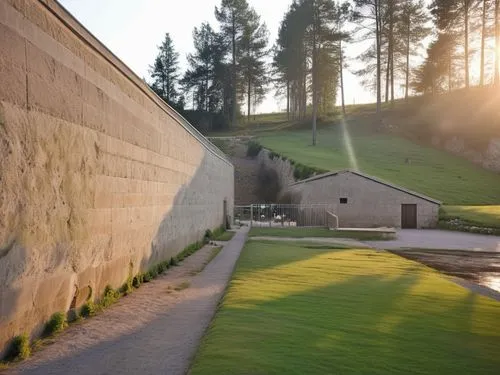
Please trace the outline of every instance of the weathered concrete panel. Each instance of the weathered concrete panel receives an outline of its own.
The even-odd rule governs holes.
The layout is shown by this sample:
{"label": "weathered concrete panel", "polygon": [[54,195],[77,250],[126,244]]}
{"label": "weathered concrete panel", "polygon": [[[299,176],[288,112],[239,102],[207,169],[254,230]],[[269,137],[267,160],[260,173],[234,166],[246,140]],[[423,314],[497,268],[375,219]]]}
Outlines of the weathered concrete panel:
{"label": "weathered concrete panel", "polygon": [[89,296],[97,298],[107,284],[118,287],[131,275],[179,252],[185,246],[201,238],[206,230],[223,224],[223,201],[227,200],[228,212],[232,212],[234,191],[233,167],[226,158],[159,98],[136,76],[54,1],[18,0],[0,0],[0,201],[0,350],[12,336],[25,332],[36,334],[53,312],[69,310],[72,303],[79,307]]}

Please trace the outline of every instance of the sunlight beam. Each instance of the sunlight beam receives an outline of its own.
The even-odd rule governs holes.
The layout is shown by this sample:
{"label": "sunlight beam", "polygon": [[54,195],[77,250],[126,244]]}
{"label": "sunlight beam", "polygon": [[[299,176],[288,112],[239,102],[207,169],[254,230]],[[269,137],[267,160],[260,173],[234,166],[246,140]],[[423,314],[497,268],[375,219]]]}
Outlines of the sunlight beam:
{"label": "sunlight beam", "polygon": [[341,124],[342,128],[343,138],[345,149],[346,149],[348,154],[349,160],[350,169],[357,171],[359,170],[358,164],[356,156],[348,129],[345,120],[344,116],[341,120]]}

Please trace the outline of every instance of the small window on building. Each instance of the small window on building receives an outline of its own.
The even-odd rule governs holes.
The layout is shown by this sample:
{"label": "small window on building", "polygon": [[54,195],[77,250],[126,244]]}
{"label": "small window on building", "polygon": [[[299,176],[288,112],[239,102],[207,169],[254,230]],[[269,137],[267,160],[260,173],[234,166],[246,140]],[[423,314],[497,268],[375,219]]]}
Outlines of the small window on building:
{"label": "small window on building", "polygon": [[340,198],[340,204],[347,204],[348,202],[348,198]]}

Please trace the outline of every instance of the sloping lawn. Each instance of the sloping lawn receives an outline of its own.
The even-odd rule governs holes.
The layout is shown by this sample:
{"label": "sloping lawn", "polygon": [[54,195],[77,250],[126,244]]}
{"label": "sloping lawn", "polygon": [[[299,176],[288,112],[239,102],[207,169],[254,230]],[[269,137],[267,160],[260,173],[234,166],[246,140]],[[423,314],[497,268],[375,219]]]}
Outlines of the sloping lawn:
{"label": "sloping lawn", "polygon": [[[349,126],[352,146],[360,171],[440,200],[444,203],[453,205],[500,204],[500,175],[480,168],[469,161],[435,149],[419,145],[395,136],[379,134],[367,134],[357,130],[356,125]],[[329,170],[339,170],[352,167],[341,127],[335,126],[318,130],[318,146],[311,146],[311,131],[281,131],[259,137],[259,141],[267,148],[282,154],[308,166]]]}
{"label": "sloping lawn", "polygon": [[323,246],[251,241],[245,247],[227,293],[213,323],[203,341],[192,368],[192,374],[438,374],[498,374],[500,367],[498,351],[500,344],[500,303],[472,293],[458,286],[436,272],[419,264],[388,253],[353,249],[327,249]]}
{"label": "sloping lawn", "polygon": [[220,235],[215,238],[215,240],[222,241],[228,241],[232,239],[236,232],[226,231]]}
{"label": "sloping lawn", "polygon": [[500,229],[500,205],[492,205],[490,206],[446,206],[442,208],[441,219],[447,219],[458,218],[472,225],[475,225],[487,227]]}
{"label": "sloping lawn", "polygon": [[302,227],[282,228],[253,227],[249,233],[249,237],[263,237],[261,236],[276,237],[303,238],[311,237],[330,238],[348,238],[363,241],[385,240],[389,238],[381,233],[357,231],[334,231],[327,228],[306,228]]}

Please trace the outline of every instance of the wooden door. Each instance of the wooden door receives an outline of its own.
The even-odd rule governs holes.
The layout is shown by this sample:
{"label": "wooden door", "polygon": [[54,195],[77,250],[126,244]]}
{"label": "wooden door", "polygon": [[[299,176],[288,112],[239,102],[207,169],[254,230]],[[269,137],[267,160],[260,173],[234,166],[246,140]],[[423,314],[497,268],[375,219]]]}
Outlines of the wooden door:
{"label": "wooden door", "polygon": [[417,205],[415,204],[402,204],[401,210],[401,227],[404,229],[416,229],[417,227]]}

